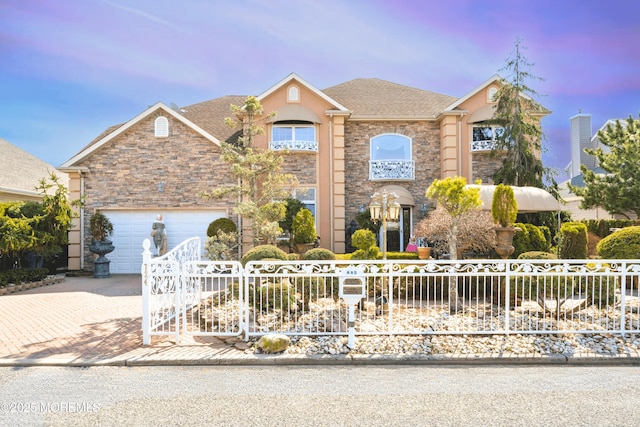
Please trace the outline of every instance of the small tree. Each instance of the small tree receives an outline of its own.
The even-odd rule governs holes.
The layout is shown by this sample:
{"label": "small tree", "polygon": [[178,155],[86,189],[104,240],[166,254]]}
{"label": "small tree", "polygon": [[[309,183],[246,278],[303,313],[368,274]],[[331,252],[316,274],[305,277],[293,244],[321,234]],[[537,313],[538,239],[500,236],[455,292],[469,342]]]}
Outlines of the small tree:
{"label": "small tree", "polygon": [[310,210],[302,207],[295,216],[292,223],[293,241],[297,244],[306,244],[315,242],[317,235],[316,233],[313,215]]}
{"label": "small tree", "polygon": [[613,215],[622,215],[629,218],[629,212],[633,212],[639,219],[640,217],[640,172],[640,119],[634,119],[630,116],[626,121],[616,121],[614,125],[609,124],[605,129],[598,132],[597,136],[601,143],[610,149],[606,151],[601,148],[584,150],[589,154],[596,156],[599,166],[604,171],[602,173],[587,169],[585,165],[581,165],[581,169],[585,183],[584,187],[569,185],[571,191],[583,198],[580,207],[586,209],[600,206]]}
{"label": "small tree", "polygon": [[[459,223],[458,234],[458,252],[467,251],[471,251],[483,254],[490,254],[495,245],[495,233],[493,229],[494,224],[488,211],[479,210],[475,210],[468,213],[462,217]],[[435,210],[431,211],[428,216],[416,224],[415,231],[417,235],[425,237],[435,252],[441,253],[449,250],[448,243],[448,231],[451,226],[451,216],[446,212],[442,206],[438,206]]]}
{"label": "small tree", "polygon": [[293,175],[282,172],[283,157],[280,153],[267,149],[260,149],[254,146],[254,138],[265,133],[259,122],[273,116],[274,114],[264,115],[262,106],[256,96],[249,96],[242,106],[230,105],[236,119],[228,118],[224,122],[230,127],[242,126],[242,135],[235,144],[228,142],[221,142],[221,159],[231,165],[232,172],[239,180],[239,184],[217,188],[200,194],[204,198],[222,198],[230,196],[237,196],[239,201],[234,210],[235,213],[250,221],[253,232],[253,241],[254,247],[261,242],[275,242],[276,237],[283,232],[278,223],[285,217],[286,205],[284,201],[289,195],[289,191],[297,186],[297,178]]}
{"label": "small tree", "polygon": [[458,234],[461,223],[467,214],[478,209],[482,204],[480,196],[480,189],[473,187],[466,187],[466,179],[463,177],[451,177],[441,180],[435,179],[426,192],[427,197],[436,201],[452,219],[448,231],[449,251],[451,259],[457,259],[457,254]]}

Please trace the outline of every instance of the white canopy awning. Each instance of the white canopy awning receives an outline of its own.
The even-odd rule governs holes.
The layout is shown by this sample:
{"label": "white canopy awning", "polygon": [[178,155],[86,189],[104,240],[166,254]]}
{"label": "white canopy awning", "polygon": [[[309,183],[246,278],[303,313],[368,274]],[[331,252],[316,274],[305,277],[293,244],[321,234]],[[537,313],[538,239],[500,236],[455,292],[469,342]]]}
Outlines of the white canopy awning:
{"label": "white canopy awning", "polygon": [[[519,213],[550,211],[558,211],[562,210],[562,206],[550,193],[543,189],[535,187],[525,186],[524,187],[512,186],[517,204]],[[480,188],[480,196],[483,203],[482,210],[491,210],[495,185],[466,185],[470,187]]]}

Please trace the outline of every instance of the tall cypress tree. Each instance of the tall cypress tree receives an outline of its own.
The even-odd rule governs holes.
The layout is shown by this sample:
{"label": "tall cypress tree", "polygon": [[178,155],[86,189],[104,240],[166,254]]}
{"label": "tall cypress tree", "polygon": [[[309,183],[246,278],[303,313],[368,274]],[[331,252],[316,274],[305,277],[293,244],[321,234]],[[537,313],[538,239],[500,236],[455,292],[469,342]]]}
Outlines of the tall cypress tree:
{"label": "tall cypress tree", "polygon": [[539,94],[528,85],[529,80],[544,80],[532,74],[529,70],[533,65],[524,57],[522,50],[526,49],[521,43],[521,39],[516,39],[514,50],[507,60],[507,64],[499,71],[504,72],[508,75],[501,81],[502,86],[495,95],[496,109],[491,123],[499,126],[504,130],[497,135],[495,146],[492,151],[492,156],[501,156],[503,160],[501,167],[495,171],[493,178],[496,184],[502,183],[507,185],[545,187],[544,180],[548,182],[548,188],[552,193],[557,194],[557,184],[550,169],[544,167],[541,159],[543,134],[540,119],[549,112],[533,99]]}

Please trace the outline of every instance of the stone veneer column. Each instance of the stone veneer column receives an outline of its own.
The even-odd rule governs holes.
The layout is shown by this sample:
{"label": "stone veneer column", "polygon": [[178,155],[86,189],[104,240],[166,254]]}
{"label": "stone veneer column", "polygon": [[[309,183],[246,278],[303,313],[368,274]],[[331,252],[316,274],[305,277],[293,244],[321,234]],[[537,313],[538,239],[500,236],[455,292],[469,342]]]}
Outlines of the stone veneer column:
{"label": "stone veneer column", "polygon": [[333,251],[336,253],[345,253],[345,229],[346,225],[345,210],[345,156],[344,133],[344,116],[334,116],[330,119],[333,120],[332,125],[333,157],[332,159],[333,171],[333,202],[333,210],[332,214],[333,218]]}
{"label": "stone veneer column", "polygon": [[457,125],[458,117],[453,115],[449,116],[445,116],[441,122],[441,135],[442,140],[441,145],[441,179],[455,176],[460,174],[459,168],[458,149],[458,132]]}

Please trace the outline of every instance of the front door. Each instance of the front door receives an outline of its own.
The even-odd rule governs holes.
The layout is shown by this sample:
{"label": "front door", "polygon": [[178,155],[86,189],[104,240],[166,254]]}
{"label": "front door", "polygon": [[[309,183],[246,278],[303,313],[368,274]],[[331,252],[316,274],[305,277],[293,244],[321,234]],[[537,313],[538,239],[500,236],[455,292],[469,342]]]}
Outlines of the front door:
{"label": "front door", "polygon": [[404,251],[408,243],[411,232],[411,207],[402,207],[400,217],[398,223],[388,223],[387,230],[387,251],[398,252]]}

